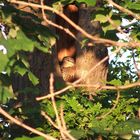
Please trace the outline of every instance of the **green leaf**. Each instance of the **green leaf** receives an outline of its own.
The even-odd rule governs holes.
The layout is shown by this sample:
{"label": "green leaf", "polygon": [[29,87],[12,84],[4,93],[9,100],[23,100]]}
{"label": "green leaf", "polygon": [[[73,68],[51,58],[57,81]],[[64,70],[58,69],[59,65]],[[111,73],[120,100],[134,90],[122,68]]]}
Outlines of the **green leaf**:
{"label": "green leaf", "polygon": [[37,36],[41,43],[42,41],[41,45],[40,43],[36,43],[36,47],[40,50],[46,53],[48,53],[49,52],[51,47],[56,43],[56,39],[53,35],[49,34],[49,31],[48,34],[46,30],[46,34],[42,35],[40,34]]}
{"label": "green leaf", "polygon": [[10,98],[13,98],[14,96],[14,94],[13,94],[11,89],[7,87],[0,85],[0,104],[4,104],[8,102]]}
{"label": "green leaf", "polygon": [[38,39],[43,42],[44,47],[45,46],[49,46],[47,45],[52,46],[55,44],[56,40],[53,36],[46,37],[41,35],[38,35]]}
{"label": "green leaf", "polygon": [[18,45],[20,46],[16,49],[20,50],[18,49],[26,51],[31,51],[29,52],[33,51],[34,46],[34,42],[30,39],[22,32],[20,32],[22,31],[18,32],[17,37],[17,43],[20,43]]}
{"label": "green leaf", "polygon": [[85,3],[89,6],[95,6],[96,2],[96,0],[75,0],[80,3],[84,2]]}
{"label": "green leaf", "polygon": [[104,23],[108,21],[107,17],[105,15],[101,14],[97,14],[95,17],[95,21],[101,21],[99,22]]}
{"label": "green leaf", "polygon": [[130,140],[132,138],[132,134],[121,134],[123,135],[119,135],[119,137],[126,140]]}
{"label": "green leaf", "polygon": [[[106,32],[109,30],[116,30],[116,26],[119,27],[121,23],[121,21],[119,20],[113,20],[113,21],[115,25],[114,27],[113,25],[108,23],[105,24],[101,24],[103,25],[103,31]],[[102,21],[102,23],[103,23],[103,22]]]}
{"label": "green leaf", "polygon": [[140,10],[140,1],[139,3],[137,2],[128,2],[130,3],[126,6],[130,9],[137,10]]}
{"label": "green leaf", "polygon": [[52,103],[48,100],[43,100],[42,103],[42,107],[45,112],[47,112],[47,115],[48,113],[50,117],[54,118],[55,117],[55,113],[53,109]]}
{"label": "green leaf", "polygon": [[42,44],[36,43],[35,47],[39,50],[45,53],[48,53],[49,51],[49,49],[51,46],[46,47],[41,45]]}
{"label": "green leaf", "polygon": [[114,133],[117,134],[121,135],[128,134],[133,134],[134,132],[132,131],[140,130],[140,120],[136,119],[131,119],[133,120],[127,120],[129,121],[122,122],[117,125],[116,126],[114,129]]}
{"label": "green leaf", "polygon": [[76,113],[80,113],[80,112],[84,111],[84,109],[82,105],[77,101],[75,97],[71,98],[73,99],[66,99],[69,104]]}
{"label": "green leaf", "polygon": [[82,139],[81,138],[85,137],[85,131],[84,130],[80,130],[72,129],[71,131],[70,129],[70,133],[74,138],[78,139]]}
{"label": "green leaf", "polygon": [[16,73],[17,71],[22,77],[28,70],[25,68],[21,68],[20,66],[16,66],[15,69]]}
{"label": "green leaf", "polygon": [[53,5],[53,8],[61,12],[63,11],[63,4],[62,6],[61,1],[64,2],[62,0],[57,2],[56,1]]}
{"label": "green leaf", "polygon": [[122,85],[121,81],[118,79],[113,79],[115,80],[112,80],[109,82],[106,83],[116,86],[118,86]]}
{"label": "green leaf", "polygon": [[16,65],[14,68],[14,72],[16,72],[20,74],[22,77],[28,70],[22,62],[18,61],[18,63],[17,61],[15,65]]}
{"label": "green leaf", "polygon": [[31,81],[33,85],[37,85],[39,83],[39,79],[31,72],[28,72],[28,76],[30,81]]}
{"label": "green leaf", "polygon": [[26,51],[31,51],[29,52],[33,51],[34,45],[35,43],[25,35],[22,31],[18,31],[17,33],[17,37],[15,38],[10,38],[7,40],[3,39],[5,38],[0,38],[0,40],[1,44],[5,46],[8,52],[8,56],[10,57],[14,55],[16,52],[21,50]]}
{"label": "green leaf", "polygon": [[45,140],[45,138],[39,136],[35,137],[30,138],[32,137],[21,136],[23,137],[16,138],[13,140]]}
{"label": "green leaf", "polygon": [[0,73],[0,83],[2,83],[2,85],[9,87],[11,84],[11,76],[6,73],[7,74]]}
{"label": "green leaf", "polygon": [[9,60],[7,56],[7,54],[3,54],[0,50],[0,72],[5,71],[6,71],[7,67],[7,64]]}
{"label": "green leaf", "polygon": [[9,37],[14,38],[17,36],[17,30],[13,29],[14,28],[11,28],[8,34]]}

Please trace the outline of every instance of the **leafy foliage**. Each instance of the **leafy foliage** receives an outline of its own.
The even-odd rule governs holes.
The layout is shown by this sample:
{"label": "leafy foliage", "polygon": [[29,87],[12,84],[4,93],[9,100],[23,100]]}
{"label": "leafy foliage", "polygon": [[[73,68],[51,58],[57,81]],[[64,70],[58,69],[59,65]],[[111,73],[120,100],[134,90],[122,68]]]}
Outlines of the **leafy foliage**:
{"label": "leafy foliage", "polygon": [[[104,116],[106,113],[110,111],[110,109],[115,102],[115,98],[113,97],[115,93],[102,92],[96,97],[94,97],[94,101],[89,100],[87,95],[85,95],[81,96],[81,91],[73,90],[60,97],[62,98],[61,99],[57,101],[57,105],[58,109],[62,103],[64,107],[65,120],[69,129],[74,137],[78,139],[86,138],[87,136],[90,137],[99,133],[109,138],[113,135],[120,135],[126,133],[132,133],[133,130],[135,130],[139,129],[138,121],[136,119],[136,123],[133,123],[134,127],[132,129],[131,124],[127,123],[127,119],[128,120],[132,119],[135,115],[135,113],[134,113],[138,108],[137,104],[138,102],[138,98],[128,98],[130,97],[124,98],[122,96],[118,103],[116,108],[109,114],[101,119],[98,119],[98,117]],[[44,100],[41,104],[42,109],[54,120],[55,118],[55,113],[54,113],[51,101],[47,100]],[[121,122],[126,122],[126,125],[130,128],[129,130],[124,128],[124,132],[120,130],[122,127],[119,129],[120,124],[121,126]],[[56,132],[53,129],[51,133],[54,137]],[[126,95],[126,93],[123,94]]]}
{"label": "leafy foliage", "polygon": [[[5,6],[0,6],[0,45],[3,45],[7,51],[7,55],[3,53],[0,47],[0,105],[10,114],[19,118],[24,122],[43,132],[58,138],[60,137],[60,132],[56,129],[45,119],[41,115],[41,110],[45,111],[50,118],[56,123],[56,117],[52,105],[52,103],[48,98],[39,103],[36,102],[34,97],[38,95],[41,91],[38,87],[40,80],[32,70],[30,63],[30,54],[37,50],[46,55],[52,54],[52,47],[56,42],[57,35],[55,35],[49,27],[42,25],[42,20],[33,14],[19,10],[6,1],[0,1],[0,2],[4,2]],[[116,95],[117,97],[117,92],[109,90],[101,91],[97,91],[97,95],[93,97],[93,100],[89,100],[88,93],[83,91],[82,89],[76,89],[70,90],[57,98],[56,104],[59,111],[60,106],[64,105],[64,117],[67,127],[75,138],[80,140],[94,138],[94,139],[98,137],[98,135],[102,135],[103,139],[112,140],[121,138],[122,139],[138,139],[138,137],[135,133],[135,131],[140,130],[140,121],[138,120],[137,113],[140,106],[140,87],[136,87],[129,89],[120,91],[120,97],[117,102]],[[122,30],[131,32],[130,36],[133,40],[138,41],[140,40],[140,25],[139,21],[125,26],[121,26],[122,18],[132,20],[133,18],[125,13],[118,11],[115,7],[109,6],[107,2],[103,0],[103,6],[96,9],[95,13],[91,15],[91,19],[95,21],[100,21],[104,32],[102,36],[107,39],[111,39],[115,41],[120,41],[116,34],[118,31],[116,27],[121,27]],[[137,82],[139,78],[134,67],[132,52],[132,50],[129,50],[130,54],[125,57],[127,61],[122,61],[124,52],[128,51],[128,48],[123,48],[120,53],[116,55],[114,60],[110,60],[108,80],[107,84],[116,86],[126,85],[132,82]],[[44,138],[25,131],[11,123],[1,115],[0,118],[0,139],[5,140],[11,139],[18,140],[44,140]],[[12,76],[14,75],[22,77],[27,77],[31,83],[31,87],[26,87],[18,93],[13,93],[12,86]],[[121,1],[119,0],[115,0],[116,3],[138,14],[140,11],[140,2],[135,0],[134,1],[126,0]],[[61,4],[66,5],[73,2],[79,5],[80,3],[84,2],[89,6],[95,6],[97,0],[62,0],[58,1],[54,0],[50,5],[55,8]],[[134,56],[137,60],[140,56],[140,49],[138,48],[134,50]],[[112,20],[115,25],[114,27],[109,21],[108,18]],[[19,101],[19,98],[23,96],[25,94],[25,98]],[[111,51],[111,52],[115,50],[114,46]],[[2,27],[6,27],[3,32]],[[13,82],[19,82],[18,80]],[[114,105],[116,105],[114,109]]]}

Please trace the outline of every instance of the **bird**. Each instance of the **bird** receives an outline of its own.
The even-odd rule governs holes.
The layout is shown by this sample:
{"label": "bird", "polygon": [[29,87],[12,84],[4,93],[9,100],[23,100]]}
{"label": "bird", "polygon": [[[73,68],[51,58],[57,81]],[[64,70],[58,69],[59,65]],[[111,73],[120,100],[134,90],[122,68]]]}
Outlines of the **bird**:
{"label": "bird", "polygon": [[65,57],[64,57],[60,65],[61,73],[62,73],[62,77],[65,82],[71,83],[75,81],[76,79],[76,74],[75,76],[76,72],[76,67],[74,58],[70,57],[71,56],[67,56]]}

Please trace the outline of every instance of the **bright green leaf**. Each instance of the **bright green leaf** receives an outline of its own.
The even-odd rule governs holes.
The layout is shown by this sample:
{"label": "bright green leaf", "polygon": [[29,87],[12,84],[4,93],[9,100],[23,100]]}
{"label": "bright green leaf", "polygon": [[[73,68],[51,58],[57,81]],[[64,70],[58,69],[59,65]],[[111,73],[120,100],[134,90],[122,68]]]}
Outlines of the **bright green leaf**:
{"label": "bright green leaf", "polygon": [[17,30],[16,30],[12,28],[13,29],[10,29],[8,36],[12,38],[15,38],[17,35]]}
{"label": "bright green leaf", "polygon": [[109,82],[108,83],[115,86],[118,86],[122,85],[121,81],[119,79],[115,79],[113,80],[112,80]]}
{"label": "bright green leaf", "polygon": [[39,80],[32,72],[28,72],[28,74],[29,80],[34,84],[32,85],[37,85],[39,82]]}
{"label": "bright green leaf", "polygon": [[127,120],[129,121],[122,122],[117,125],[116,126],[114,129],[114,133],[117,134],[121,135],[128,134],[133,134],[133,131],[140,130],[140,120],[136,119],[131,119],[133,120]]}
{"label": "bright green leaf", "polygon": [[80,139],[84,137],[85,135],[85,131],[81,130],[71,129],[73,130],[70,130],[71,135],[77,139]]}
{"label": "bright green leaf", "polygon": [[80,3],[84,2],[85,3],[89,6],[95,6],[96,2],[96,0],[75,0]]}
{"label": "bright green leaf", "polygon": [[10,98],[13,98],[14,96],[11,89],[7,87],[0,85],[0,104],[4,104],[8,102]]}
{"label": "bright green leaf", "polygon": [[109,24],[102,25],[104,26],[102,27],[104,32],[107,32],[109,30],[116,30],[116,26],[119,27],[121,23],[121,21],[119,20],[113,20],[113,21],[115,25],[115,26],[111,24],[107,23]]}
{"label": "bright green leaf", "polygon": [[19,138],[15,138],[14,140],[45,140],[45,138],[39,136],[35,137],[31,137],[33,138],[29,137],[23,136]]}
{"label": "bright green leaf", "polygon": [[119,135],[119,137],[126,140],[130,140],[132,138],[132,134],[122,134],[124,135]]}
{"label": "bright green leaf", "polygon": [[101,21],[99,22],[104,23],[108,21],[107,17],[105,15],[101,14],[97,14],[95,17],[95,21]]}
{"label": "bright green leaf", "polygon": [[15,38],[11,38],[7,40],[6,40],[2,38],[0,38],[1,45],[2,43],[6,48],[8,52],[8,56],[10,57],[16,53],[16,52],[21,50],[26,51],[31,51],[29,52],[33,51],[34,45],[35,43],[26,36],[22,31],[18,31],[17,33],[17,37]]}
{"label": "bright green leaf", "polygon": [[18,73],[22,76],[28,71],[26,68],[23,68],[18,65],[16,65],[14,69],[14,71]]}
{"label": "bright green leaf", "polygon": [[7,54],[3,54],[1,50],[0,53],[0,72],[5,71],[6,71],[7,67],[7,64],[9,60],[8,59]]}
{"label": "bright green leaf", "polygon": [[132,2],[127,5],[129,9],[140,10],[140,2],[138,3]]}

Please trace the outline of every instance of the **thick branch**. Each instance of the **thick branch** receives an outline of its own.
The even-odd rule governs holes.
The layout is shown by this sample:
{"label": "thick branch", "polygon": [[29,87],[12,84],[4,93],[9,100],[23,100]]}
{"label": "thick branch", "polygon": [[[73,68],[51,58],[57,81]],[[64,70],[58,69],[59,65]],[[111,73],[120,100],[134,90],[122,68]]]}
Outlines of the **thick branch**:
{"label": "thick branch", "polygon": [[98,84],[97,85],[93,85],[87,84],[89,85],[85,84],[77,84],[72,86],[75,87],[90,87],[98,89],[107,90],[124,90],[135,87],[140,86],[140,82],[135,82],[137,83],[132,83],[127,85],[117,86],[102,86]]}
{"label": "thick branch", "polygon": [[0,107],[0,114],[1,114],[16,124],[28,130],[29,131],[30,131],[35,134],[39,135],[47,139],[48,140],[56,140],[56,139],[39,131],[27,125],[26,125],[18,120],[11,116],[5,111]]}
{"label": "thick branch", "polygon": [[29,6],[39,8],[46,10],[48,10],[54,13],[55,13],[61,17],[66,21],[78,31],[82,33],[83,35],[96,42],[97,43],[105,43],[103,44],[108,46],[112,45],[114,46],[125,47],[125,46],[128,47],[128,46],[135,47],[140,46],[140,42],[117,42],[107,39],[100,38],[95,36],[92,36],[92,35],[88,33],[79,26],[76,24],[71,20],[64,14],[53,8],[48,6],[42,6],[37,4],[24,2],[23,1],[11,0],[10,1],[11,3],[20,4],[27,6]]}
{"label": "thick branch", "polygon": [[[74,82],[70,85],[64,88],[63,89],[56,92],[54,92],[53,96],[59,95],[60,94],[66,91],[74,86],[83,80],[88,76],[99,66],[105,62],[109,59],[109,56],[107,56],[104,58],[91,68],[87,74],[83,77],[82,77]],[[48,94],[50,95],[46,95],[41,97],[37,97],[36,100],[39,100],[37,101],[41,100],[52,97],[52,95]],[[121,47],[119,48],[111,54],[110,55],[110,56],[115,54],[114,53],[116,54],[117,53],[120,51]]]}
{"label": "thick branch", "polygon": [[[67,28],[65,28],[60,25],[56,24],[50,20],[47,19],[45,13],[44,8],[42,8],[42,14],[43,18],[45,21],[47,23],[52,26],[64,31],[65,32],[76,40],[78,41],[75,35]],[[41,6],[44,7],[43,0],[41,0]]]}

